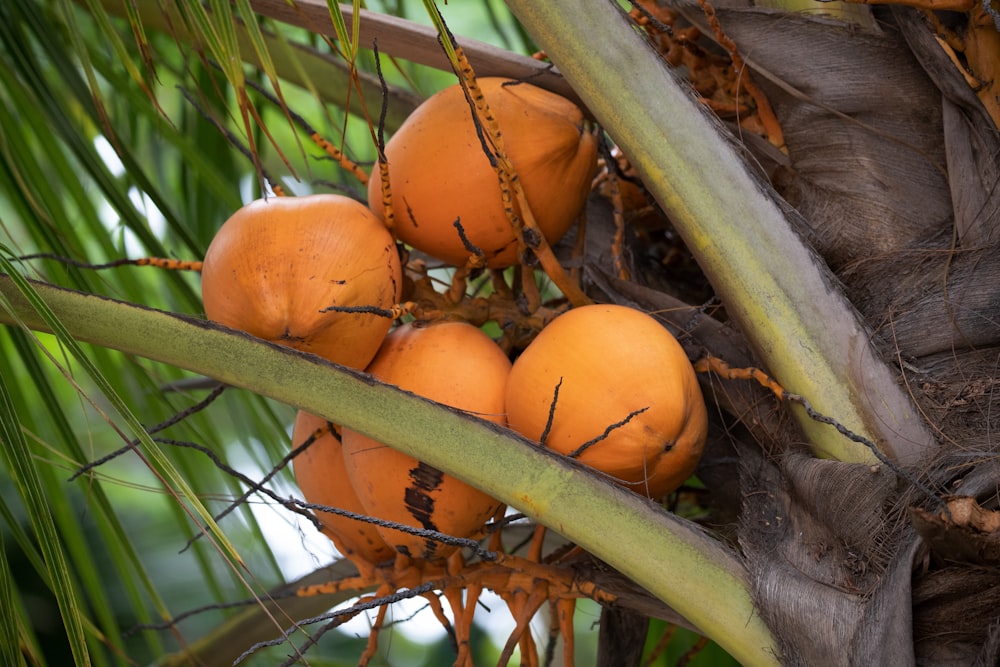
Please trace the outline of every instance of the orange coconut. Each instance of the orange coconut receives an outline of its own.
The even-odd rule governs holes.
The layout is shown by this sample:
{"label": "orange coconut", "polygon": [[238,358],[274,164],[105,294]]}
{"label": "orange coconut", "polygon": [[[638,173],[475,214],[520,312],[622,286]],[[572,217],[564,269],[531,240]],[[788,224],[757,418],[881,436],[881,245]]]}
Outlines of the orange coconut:
{"label": "orange coconut", "polygon": [[[335,431],[327,430],[293,460],[294,470],[297,482],[305,500],[310,503],[337,508],[364,516],[365,511],[351,485],[344,463],[341,443]],[[385,544],[374,525],[337,514],[316,510],[315,514],[323,526],[323,532],[332,540],[339,551],[358,565],[359,569],[393,559],[394,551]],[[317,430],[327,425],[326,420],[305,411],[299,411],[295,420],[292,438],[293,446],[300,446]]]}
{"label": "orange coconut", "polygon": [[[446,405],[460,409],[497,423],[504,423],[504,393],[510,362],[494,341],[476,327],[461,322],[441,322],[423,326],[403,325],[388,335],[367,371],[380,380]],[[355,491],[369,515],[458,537],[468,537],[479,531],[500,503],[484,493],[426,464],[345,427],[342,434],[345,464]],[[382,539],[406,556],[428,559],[446,556],[455,549],[432,540],[380,527]]]}
{"label": "orange coconut", "polygon": [[532,341],[513,365],[507,388],[506,406],[509,426],[535,442],[546,436],[543,445],[568,456],[592,442],[575,458],[605,475],[640,494],[658,498],[677,488],[696,468],[707,435],[707,416],[705,404],[692,367],[679,343],[653,318],[637,310],[617,305],[594,305],[577,308],[557,317]]}
{"label": "orange coconut", "polygon": [[332,306],[389,308],[399,301],[402,270],[394,241],[382,223],[364,205],[341,195],[324,194],[299,197],[276,197],[255,201],[238,210],[219,230],[206,252],[202,272],[202,295],[207,318],[267,340],[314,353],[341,364],[361,369],[370,361],[391,325],[390,319],[372,313],[322,312]]}
{"label": "orange coconut", "polygon": [[[452,265],[462,266],[470,256],[453,223],[458,218],[470,242],[483,251],[490,268],[506,267],[518,261],[516,239],[503,208],[497,175],[485,154],[469,106],[459,84],[435,93],[411,114],[386,145],[396,233],[402,241]],[[585,130],[582,110],[565,98],[537,87],[500,78],[480,78],[479,85],[500,126],[505,149],[514,166],[534,216],[548,243],[554,243],[567,231],[584,206],[596,168],[597,144],[595,137]],[[369,181],[369,206],[380,215],[384,214],[379,178]]]}

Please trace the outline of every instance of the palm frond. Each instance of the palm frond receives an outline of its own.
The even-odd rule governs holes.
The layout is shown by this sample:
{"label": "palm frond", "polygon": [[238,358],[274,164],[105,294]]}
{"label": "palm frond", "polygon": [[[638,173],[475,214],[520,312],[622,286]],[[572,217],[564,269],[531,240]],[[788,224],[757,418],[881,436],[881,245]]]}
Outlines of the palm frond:
{"label": "palm frond", "polygon": [[45,570],[58,603],[63,622],[76,664],[91,664],[84,628],[84,617],[69,565],[69,561],[49,508],[49,500],[44,486],[33,463],[32,458],[15,412],[9,389],[4,381],[0,380],[0,423],[3,429],[2,433],[3,451],[7,469],[28,513],[33,531],[38,537],[45,565]]}

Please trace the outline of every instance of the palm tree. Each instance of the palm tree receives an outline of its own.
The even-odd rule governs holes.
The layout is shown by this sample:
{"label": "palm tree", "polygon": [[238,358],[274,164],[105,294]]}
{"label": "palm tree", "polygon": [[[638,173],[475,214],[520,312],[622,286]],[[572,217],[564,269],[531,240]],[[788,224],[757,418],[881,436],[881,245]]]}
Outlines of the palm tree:
{"label": "palm tree", "polygon": [[[200,259],[220,223],[268,179],[296,192],[334,189],[364,198],[349,172],[315,157],[304,127],[316,128],[362,165],[377,160],[372,128],[395,129],[423,97],[454,79],[436,33],[410,5],[387,3],[380,14],[304,0],[195,4],[37,2],[0,6],[3,266],[0,296],[4,360],[0,381],[4,484],[0,607],[4,664],[230,663],[254,644],[295,628],[281,645],[249,656],[268,665],[296,651],[321,662],[300,622],[348,600],[345,594],[283,599],[299,585],[350,576],[346,560],[287,583],[261,517],[294,515],[281,501],[297,492],[286,465],[293,404],[360,430],[482,488],[584,548],[577,575],[617,596],[604,612],[597,660],[614,665],[670,622],[714,640],[700,659],[717,665],[721,649],[744,664],[993,664],[998,656],[994,445],[997,333],[994,276],[997,215],[998,102],[989,64],[999,62],[994,8],[956,5],[943,17],[911,7],[819,6],[824,16],[757,7],[712,8],[684,1],[627,13],[612,3],[481,2],[467,31],[494,31],[497,49],[468,38],[457,5],[440,8],[478,73],[523,77],[580,101],[625,156],[655,203],[653,225],[618,228],[604,198],[592,196],[579,275],[589,297],[653,312],[682,340],[692,359],[721,358],[732,367],[763,367],[781,386],[707,362],[701,378],[712,416],[710,443],[698,472],[699,489],[674,496],[679,517],[467,416],[373,383],[351,371],[201,323],[197,280],[190,275],[120,264],[98,271],[94,267],[130,255]],[[320,646],[355,662],[365,643],[330,634]],[[387,66],[380,82],[369,47],[375,40]],[[522,54],[542,47],[559,72]],[[617,265],[608,260],[611,245],[626,247]],[[706,105],[678,75],[688,74]]]}

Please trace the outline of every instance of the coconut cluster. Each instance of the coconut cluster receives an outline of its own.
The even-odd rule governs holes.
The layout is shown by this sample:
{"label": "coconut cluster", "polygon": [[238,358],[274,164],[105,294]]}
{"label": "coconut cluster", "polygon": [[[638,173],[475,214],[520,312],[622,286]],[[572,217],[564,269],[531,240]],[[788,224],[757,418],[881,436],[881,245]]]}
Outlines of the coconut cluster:
{"label": "coconut cluster", "polygon": [[[465,322],[448,321],[392,326],[388,313],[404,297],[399,242],[456,267],[465,265],[472,251],[491,269],[518,264],[522,247],[510,221],[511,200],[489,159],[493,151],[460,86],[452,86],[426,100],[385,145],[393,207],[391,230],[378,178],[369,183],[369,207],[337,194],[258,200],[239,210],[224,224],[209,247],[203,263],[202,293],[208,319],[369,373],[384,382],[516,430],[540,445],[574,458],[638,493],[660,498],[692,474],[706,436],[705,406],[688,359],[670,334],[648,315],[617,306],[581,306],[554,319],[514,362],[483,330]],[[477,536],[501,503],[476,489],[364,435],[300,411],[293,427],[293,443],[313,442],[295,462],[296,477],[307,502],[382,519],[387,525],[376,525],[331,512],[316,512],[324,530],[341,552],[364,568],[402,555],[427,560],[446,558],[452,549],[431,538],[391,528],[391,522],[460,537]],[[536,224],[550,245],[564,235],[585,205],[597,161],[596,138],[586,130],[582,111],[566,99],[526,83],[482,78],[479,83]]]}

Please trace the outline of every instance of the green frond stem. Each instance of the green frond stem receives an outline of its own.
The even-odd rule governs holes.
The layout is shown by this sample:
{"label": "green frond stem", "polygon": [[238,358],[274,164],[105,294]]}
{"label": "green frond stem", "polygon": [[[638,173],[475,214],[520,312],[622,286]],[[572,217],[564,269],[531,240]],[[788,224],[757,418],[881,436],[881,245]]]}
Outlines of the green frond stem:
{"label": "green frond stem", "polygon": [[[695,526],[668,513],[647,500],[593,476],[583,468],[539,448],[506,429],[380,383],[364,374],[206,322],[35,283],[32,289],[75,338],[181,367],[307,410],[385,443],[474,485],[560,533],[614,567],[664,601],[746,665],[775,665],[776,644],[753,606],[745,571],[734,554]],[[0,278],[0,291],[10,303],[10,311],[0,313],[0,321],[12,323],[19,319],[30,327],[44,330],[49,326],[9,277]]]}

